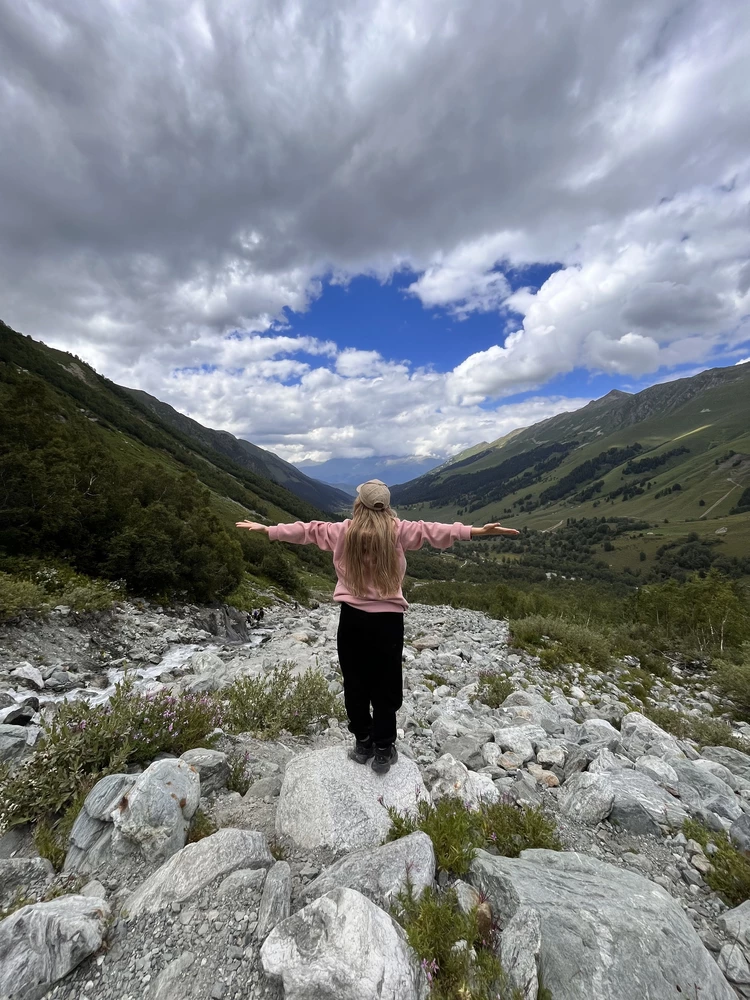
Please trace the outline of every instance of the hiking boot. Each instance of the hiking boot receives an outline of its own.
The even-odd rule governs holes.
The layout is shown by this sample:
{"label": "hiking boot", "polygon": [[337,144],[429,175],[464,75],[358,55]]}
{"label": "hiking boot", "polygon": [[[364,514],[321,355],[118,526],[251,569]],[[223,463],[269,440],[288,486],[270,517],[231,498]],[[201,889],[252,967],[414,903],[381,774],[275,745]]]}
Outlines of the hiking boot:
{"label": "hiking boot", "polygon": [[396,763],[398,759],[398,752],[394,744],[390,744],[387,748],[375,748],[374,753],[374,758],[372,764],[372,770],[379,774],[384,774],[388,772],[392,764]]}
{"label": "hiking boot", "polygon": [[349,751],[349,758],[360,764],[366,764],[374,755],[376,751],[371,739],[367,741],[361,741],[357,739],[354,748]]}

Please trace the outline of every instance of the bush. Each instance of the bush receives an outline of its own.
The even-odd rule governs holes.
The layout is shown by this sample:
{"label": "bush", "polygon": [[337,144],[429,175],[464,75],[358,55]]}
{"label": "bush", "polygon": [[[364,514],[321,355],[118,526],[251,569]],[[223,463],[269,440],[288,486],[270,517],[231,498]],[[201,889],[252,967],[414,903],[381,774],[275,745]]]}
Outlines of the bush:
{"label": "bush", "polygon": [[523,994],[511,987],[493,950],[493,929],[483,928],[481,932],[477,908],[465,914],[459,907],[455,891],[450,889],[442,894],[429,887],[416,899],[412,885],[396,897],[393,915],[404,927],[409,943],[419,959],[429,985],[431,1000],[522,1000]]}
{"label": "bush", "polygon": [[515,689],[511,681],[502,675],[483,671],[479,676],[477,692],[472,700],[481,702],[494,709],[498,709]]}
{"label": "bush", "polygon": [[228,704],[226,724],[231,731],[251,733],[261,738],[276,739],[283,729],[295,735],[305,735],[314,727],[331,717],[346,718],[343,702],[328,690],[327,682],[320,672],[310,669],[295,679],[291,672],[293,664],[283,663],[265,677],[237,679],[223,694]]}
{"label": "bush", "polygon": [[52,722],[46,726],[42,741],[34,752],[15,773],[0,784],[0,830],[21,823],[54,819],[71,806],[84,788],[89,788],[104,775],[151,762],[160,751],[179,755],[189,749],[210,744],[212,731],[222,722],[220,709],[209,695],[186,694],[175,696],[163,691],[147,694],[134,690],[131,680],[119,684],[107,705],[91,706],[81,701],[63,702]]}
{"label": "bush", "polygon": [[747,742],[738,738],[733,732],[730,726],[718,719],[685,715],[675,710],[662,708],[651,708],[644,713],[660,727],[678,738],[691,740],[702,746],[724,746],[747,752],[749,748]]}
{"label": "bush", "polygon": [[247,772],[247,767],[249,759],[249,753],[235,750],[229,753],[228,760],[230,770],[227,785],[227,789],[245,796],[252,782]]}
{"label": "bush", "polygon": [[722,693],[733,702],[737,717],[745,720],[750,719],[750,656],[744,662],[734,663],[719,661],[716,665],[718,669],[714,679]]}
{"label": "bush", "polygon": [[707,829],[695,820],[686,820],[683,826],[684,836],[696,840],[705,851],[710,841],[717,847],[717,852],[709,857],[713,867],[705,876],[705,880],[712,889],[719,894],[729,907],[735,907],[750,899],[750,860],[734,847],[725,833],[716,833]]}
{"label": "bush", "polygon": [[0,620],[7,620],[23,613],[37,613],[47,606],[44,590],[38,585],[32,581],[16,577],[4,572],[0,572]]}
{"label": "bush", "polygon": [[538,615],[533,615],[525,618],[511,621],[510,625],[512,640],[521,648],[539,655],[543,665],[552,667],[574,662],[597,669],[606,668],[611,662],[610,647],[606,635],[587,625],[561,618]]}
{"label": "bush", "polygon": [[461,798],[445,796],[433,804],[422,800],[418,802],[416,816],[400,813],[392,807],[387,807],[392,826],[386,841],[396,840],[418,830],[427,833],[434,845],[437,868],[461,876],[467,872],[478,848],[495,849],[500,855],[517,858],[522,850],[529,848],[561,849],[554,824],[538,807],[519,807],[506,803],[481,803],[476,810],[469,809]]}

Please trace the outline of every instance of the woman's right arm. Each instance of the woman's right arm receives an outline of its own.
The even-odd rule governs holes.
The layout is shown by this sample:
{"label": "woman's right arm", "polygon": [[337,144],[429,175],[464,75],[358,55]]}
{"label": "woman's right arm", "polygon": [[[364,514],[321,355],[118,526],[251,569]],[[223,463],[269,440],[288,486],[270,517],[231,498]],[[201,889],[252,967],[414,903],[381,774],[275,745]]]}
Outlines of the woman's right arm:
{"label": "woman's right arm", "polygon": [[322,521],[286,523],[268,526],[253,522],[245,521],[236,523],[237,527],[266,532],[271,541],[277,540],[297,544],[313,544],[324,550],[333,551],[339,534],[345,528],[342,522],[326,522]]}

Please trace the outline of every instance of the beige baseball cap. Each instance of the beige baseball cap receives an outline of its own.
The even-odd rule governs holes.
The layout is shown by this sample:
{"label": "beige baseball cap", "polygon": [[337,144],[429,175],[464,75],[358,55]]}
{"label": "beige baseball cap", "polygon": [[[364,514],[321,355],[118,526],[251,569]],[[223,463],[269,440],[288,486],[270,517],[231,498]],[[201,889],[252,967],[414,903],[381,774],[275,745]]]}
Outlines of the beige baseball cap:
{"label": "beige baseball cap", "polygon": [[388,488],[385,483],[377,479],[373,479],[366,482],[357,487],[357,494],[364,505],[373,510],[381,510],[390,507],[390,493]]}

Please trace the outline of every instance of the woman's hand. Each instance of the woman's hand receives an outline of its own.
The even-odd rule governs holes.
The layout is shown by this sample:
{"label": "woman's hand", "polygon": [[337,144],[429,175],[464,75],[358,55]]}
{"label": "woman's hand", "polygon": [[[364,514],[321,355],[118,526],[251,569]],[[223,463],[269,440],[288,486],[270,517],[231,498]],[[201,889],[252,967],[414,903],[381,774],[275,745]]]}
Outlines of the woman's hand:
{"label": "woman's hand", "polygon": [[236,527],[247,529],[253,531],[260,531],[268,534],[268,526],[256,522],[248,521],[236,522]]}
{"label": "woman's hand", "polygon": [[490,523],[480,527],[472,527],[472,537],[501,536],[499,535],[514,537],[520,535],[520,531],[516,529],[504,527],[499,523]]}

